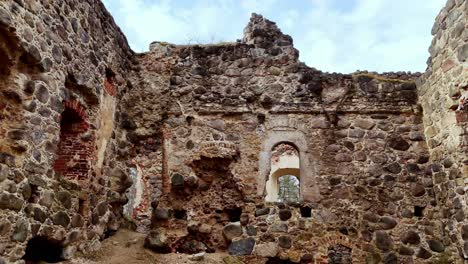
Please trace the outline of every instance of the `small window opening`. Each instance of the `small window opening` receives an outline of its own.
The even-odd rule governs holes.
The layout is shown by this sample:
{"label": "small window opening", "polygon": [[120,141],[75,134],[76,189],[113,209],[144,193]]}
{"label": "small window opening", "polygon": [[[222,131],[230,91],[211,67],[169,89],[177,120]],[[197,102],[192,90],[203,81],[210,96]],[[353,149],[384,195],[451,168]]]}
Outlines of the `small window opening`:
{"label": "small window opening", "polygon": [[25,254],[23,258],[28,264],[39,263],[43,261],[49,263],[57,263],[63,261],[62,253],[63,249],[62,245],[60,241],[54,240],[43,236],[35,237],[28,241]]}
{"label": "small window opening", "polygon": [[351,264],[352,262],[352,252],[350,248],[340,245],[334,245],[336,246],[329,247],[328,250],[328,263],[331,264]]}
{"label": "small window opening", "polygon": [[192,116],[187,116],[186,119],[187,124],[190,126],[191,126],[194,119],[194,117]]}
{"label": "small window opening", "polygon": [[39,201],[40,193],[39,195],[39,190],[37,185],[30,184],[31,190],[31,195],[29,199],[28,200],[29,203],[37,203]]}
{"label": "small window opening", "polygon": [[260,113],[260,114],[257,115],[257,119],[259,123],[260,124],[264,124],[266,119],[265,114]]}
{"label": "small window opening", "polygon": [[242,212],[242,208],[236,207],[235,208],[225,209],[224,210],[227,215],[230,222],[236,222],[240,221],[241,216]]}
{"label": "small window opening", "polygon": [[115,74],[110,68],[106,68],[105,73],[106,78],[108,79],[115,78]]}
{"label": "small window opening", "polygon": [[308,206],[301,206],[300,209],[301,217],[305,218],[309,218],[312,217],[312,209]]}
{"label": "small window opening", "polygon": [[424,211],[425,207],[415,206],[414,209],[414,216],[419,217],[423,217],[424,213]]}
{"label": "small window opening", "polygon": [[89,207],[88,201],[84,199],[79,199],[79,202],[78,213],[85,218],[87,218],[88,217]]}
{"label": "small window opening", "polygon": [[187,220],[187,215],[186,210],[182,209],[176,209],[178,210],[174,210],[174,218],[183,220]]}

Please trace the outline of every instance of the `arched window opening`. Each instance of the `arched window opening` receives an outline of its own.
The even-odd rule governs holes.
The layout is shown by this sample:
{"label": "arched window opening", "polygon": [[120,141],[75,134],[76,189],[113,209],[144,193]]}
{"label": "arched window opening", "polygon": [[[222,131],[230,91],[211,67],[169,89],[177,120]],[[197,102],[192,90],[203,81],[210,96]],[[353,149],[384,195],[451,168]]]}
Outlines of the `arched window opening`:
{"label": "arched window opening", "polygon": [[85,112],[77,102],[73,101],[74,102],[66,102],[64,111],[62,112],[60,124],[60,141],[58,147],[57,158],[54,164],[54,170],[59,173],[65,178],[72,180],[84,180],[88,178],[90,168],[89,159],[91,158],[92,148],[92,136],[87,133],[89,130],[89,126],[86,122],[85,118],[86,116]]}
{"label": "arched window opening", "polygon": [[265,200],[268,202],[280,202],[295,203],[300,201],[300,167],[299,154],[296,148],[292,145],[288,143],[281,143],[272,148],[270,163],[270,172],[268,180],[266,184],[266,195]]}

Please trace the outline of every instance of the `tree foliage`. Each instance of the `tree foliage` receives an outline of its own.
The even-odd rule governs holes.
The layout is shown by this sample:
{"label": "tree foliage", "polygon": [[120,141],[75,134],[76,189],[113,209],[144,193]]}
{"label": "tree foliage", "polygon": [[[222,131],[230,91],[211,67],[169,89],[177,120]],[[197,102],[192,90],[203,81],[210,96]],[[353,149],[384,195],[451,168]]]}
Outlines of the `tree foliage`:
{"label": "tree foliage", "polygon": [[278,199],[279,202],[298,202],[299,200],[299,180],[294,176],[290,175],[286,175],[278,178],[278,184],[279,188]]}

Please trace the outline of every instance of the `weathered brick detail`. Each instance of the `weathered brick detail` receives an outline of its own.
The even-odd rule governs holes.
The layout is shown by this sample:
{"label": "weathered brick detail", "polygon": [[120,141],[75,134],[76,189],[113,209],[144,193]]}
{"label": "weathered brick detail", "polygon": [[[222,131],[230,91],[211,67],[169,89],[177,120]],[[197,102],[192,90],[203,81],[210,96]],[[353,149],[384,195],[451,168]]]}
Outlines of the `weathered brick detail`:
{"label": "weathered brick detail", "polygon": [[[466,0],[450,0],[437,18],[428,69],[426,74],[357,72],[350,74],[325,73],[301,63],[291,37],[282,33],[275,23],[254,13],[241,40],[230,43],[203,45],[177,45],[154,41],[146,54],[135,54],[100,0],[71,1],[0,1],[0,100],[0,263],[29,263],[24,255],[32,238],[42,236],[57,242],[60,257],[72,258],[75,251],[89,252],[98,249],[101,240],[131,222],[138,232],[148,233],[147,246],[162,253],[175,252],[190,254],[217,251],[241,256],[244,263],[274,263],[281,260],[297,263],[327,263],[352,258],[353,263],[458,263],[468,258],[467,183],[468,167],[468,103],[466,23],[468,4]],[[274,203],[266,201],[266,187],[274,161],[281,153],[296,153],[299,158],[300,198],[298,203]],[[271,151],[280,143],[293,145],[276,153]],[[136,176],[131,173],[130,165],[138,169]]]}
{"label": "weathered brick detail", "polygon": [[366,254],[363,250],[369,244],[362,241],[356,242],[357,241],[352,241],[349,237],[339,233],[332,232],[328,234],[323,237],[316,239],[312,242],[312,246],[317,249],[317,253],[315,256],[315,263],[326,264],[328,263],[328,251],[330,247],[337,245],[341,245],[351,249],[352,258],[354,263],[365,263]]}
{"label": "weathered brick detail", "polygon": [[113,78],[106,78],[108,79],[104,80],[104,90],[111,96],[115,97],[117,92],[115,82],[113,79]]}
{"label": "weathered brick detail", "polygon": [[54,170],[62,175],[64,178],[74,180],[87,180],[90,168],[90,158],[92,157],[93,149],[93,136],[85,134],[89,131],[89,126],[86,121],[86,113],[83,107],[76,101],[68,101],[64,103],[65,109],[61,116],[60,129],[60,142],[58,146],[57,158],[54,164]]}

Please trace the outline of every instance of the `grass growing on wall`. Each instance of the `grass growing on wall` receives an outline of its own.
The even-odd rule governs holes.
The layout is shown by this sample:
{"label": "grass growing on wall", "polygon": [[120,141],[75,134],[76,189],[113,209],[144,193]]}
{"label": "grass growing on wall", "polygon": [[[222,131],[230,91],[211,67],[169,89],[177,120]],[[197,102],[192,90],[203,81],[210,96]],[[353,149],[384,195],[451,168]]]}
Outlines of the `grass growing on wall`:
{"label": "grass growing on wall", "polygon": [[378,80],[379,81],[395,83],[415,83],[415,81],[411,80],[404,80],[400,79],[388,78],[381,76],[369,73],[358,73],[356,74],[352,74],[352,76],[357,78],[361,77],[365,77]]}

